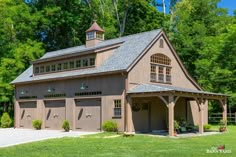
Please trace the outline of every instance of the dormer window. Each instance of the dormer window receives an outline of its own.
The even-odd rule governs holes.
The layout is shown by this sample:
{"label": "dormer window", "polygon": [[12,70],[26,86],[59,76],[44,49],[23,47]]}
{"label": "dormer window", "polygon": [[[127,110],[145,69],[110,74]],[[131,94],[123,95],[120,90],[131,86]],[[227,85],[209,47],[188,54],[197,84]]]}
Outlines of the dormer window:
{"label": "dormer window", "polygon": [[39,67],[35,67],[35,73],[38,74],[39,72]]}
{"label": "dormer window", "polygon": [[62,69],[62,64],[60,63],[58,64],[57,65],[57,71],[61,71]]}
{"label": "dormer window", "polygon": [[65,69],[68,69],[68,62],[65,62],[63,68],[63,69],[67,70]]}
{"label": "dormer window", "polygon": [[95,58],[90,58],[90,66],[94,66],[95,64]]}
{"label": "dormer window", "polygon": [[52,72],[56,72],[72,70],[86,68],[91,68],[95,66],[96,64],[96,55],[88,55],[90,56],[85,56],[73,59],[66,60],[59,62],[58,61],[50,64],[50,63],[45,64],[47,65],[34,65],[34,74],[43,74]]}
{"label": "dormer window", "polygon": [[81,66],[81,60],[76,60],[76,68],[80,68]]}
{"label": "dormer window", "polygon": [[73,69],[74,67],[74,61],[70,61],[70,69]]}
{"label": "dormer window", "polygon": [[47,65],[46,68],[46,72],[50,72],[50,65]]}
{"label": "dormer window", "polygon": [[44,66],[40,66],[40,73],[43,73],[44,71]]}
{"label": "dormer window", "polygon": [[87,59],[83,59],[83,65],[84,67],[88,66],[88,59],[86,58]]}
{"label": "dormer window", "polygon": [[56,71],[56,65],[54,64],[52,65],[51,66],[51,71]]}
{"label": "dormer window", "polygon": [[151,69],[151,75],[150,73],[151,81],[154,82],[167,83],[171,83],[171,62],[170,58],[163,54],[158,53],[153,55],[152,55],[150,59]]}

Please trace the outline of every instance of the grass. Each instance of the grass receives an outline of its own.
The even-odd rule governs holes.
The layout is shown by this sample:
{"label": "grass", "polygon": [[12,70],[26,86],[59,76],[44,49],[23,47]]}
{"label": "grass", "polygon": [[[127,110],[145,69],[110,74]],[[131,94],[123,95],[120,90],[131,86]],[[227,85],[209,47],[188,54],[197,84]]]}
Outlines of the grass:
{"label": "grass", "polygon": [[[228,132],[222,134],[198,137],[184,138],[169,138],[157,137],[142,135],[136,135],[133,137],[129,137],[115,136],[118,134],[110,133],[103,133],[92,135],[84,136],[81,138],[67,138],[55,139],[38,142],[31,143],[5,148],[0,148],[0,156],[8,157],[26,157],[30,156],[37,157],[83,157],[81,156],[92,157],[94,156],[99,157],[158,157],[156,156],[165,157],[163,156],[172,157],[195,157],[204,156],[208,157],[229,156],[236,156],[235,150],[236,148],[236,126],[228,126]],[[229,154],[224,154],[218,153],[210,154],[206,153],[207,149],[211,149],[211,147],[216,147],[220,145],[225,145],[226,149],[233,152]]]}

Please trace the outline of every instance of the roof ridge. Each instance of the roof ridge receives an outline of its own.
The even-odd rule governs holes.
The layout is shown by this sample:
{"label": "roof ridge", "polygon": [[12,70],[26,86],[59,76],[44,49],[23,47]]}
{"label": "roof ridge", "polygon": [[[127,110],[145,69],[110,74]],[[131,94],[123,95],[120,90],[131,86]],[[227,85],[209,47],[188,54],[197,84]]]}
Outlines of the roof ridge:
{"label": "roof ridge", "polygon": [[[136,33],[134,34],[130,34],[125,36],[117,37],[119,38],[123,38],[132,36],[136,36],[137,35],[149,33],[157,31],[161,31],[163,29],[156,29],[152,30],[143,32]],[[113,38],[116,39],[118,38]],[[113,39],[108,39],[111,40]]]}
{"label": "roof ridge", "polygon": [[[135,34],[131,34],[126,36],[123,36],[115,38],[105,40],[102,42],[100,43],[102,43],[114,40],[125,38],[138,35],[143,34],[144,34],[148,33],[163,30],[161,29],[155,29],[150,31],[144,32],[140,32]],[[85,44],[84,44],[82,45],[81,45],[70,47],[57,50],[52,51],[48,51],[44,54],[48,53],[57,52],[64,50],[73,49],[77,47],[77,48],[82,47],[84,46],[85,48]]]}

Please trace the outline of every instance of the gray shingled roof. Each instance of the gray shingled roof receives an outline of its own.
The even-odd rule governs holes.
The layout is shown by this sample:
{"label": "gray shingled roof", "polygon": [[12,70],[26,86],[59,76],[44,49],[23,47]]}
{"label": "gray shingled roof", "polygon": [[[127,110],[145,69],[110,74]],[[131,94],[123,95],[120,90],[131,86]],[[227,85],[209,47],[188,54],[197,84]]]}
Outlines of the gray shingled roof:
{"label": "gray shingled roof", "polygon": [[97,49],[102,47],[107,46],[118,43],[123,42],[120,47],[116,49],[112,56],[107,59],[103,64],[98,67],[80,70],[68,71],[49,74],[45,74],[41,75],[33,76],[33,67],[31,66],[13,81],[11,83],[16,84],[14,83],[28,82],[42,80],[58,78],[70,77],[74,77],[89,74],[94,74],[106,72],[111,72],[123,70],[126,70],[132,63],[150,43],[150,42],[162,31],[158,29],[158,30],[149,31],[149,32],[140,33],[123,37],[118,38],[109,40],[106,40],[100,43],[95,47],[90,48],[86,48],[85,45],[70,48],[46,53],[42,58],[42,59],[55,57],[59,56],[74,53],[78,53],[93,49]]}
{"label": "gray shingled roof", "polygon": [[191,89],[188,89],[174,86],[164,85],[145,84],[141,84],[139,85],[138,85],[133,88],[127,92],[128,94],[143,93],[161,92],[170,91],[186,92],[190,93],[205,94],[214,95],[227,96],[227,95],[219,93],[215,93],[203,91]]}

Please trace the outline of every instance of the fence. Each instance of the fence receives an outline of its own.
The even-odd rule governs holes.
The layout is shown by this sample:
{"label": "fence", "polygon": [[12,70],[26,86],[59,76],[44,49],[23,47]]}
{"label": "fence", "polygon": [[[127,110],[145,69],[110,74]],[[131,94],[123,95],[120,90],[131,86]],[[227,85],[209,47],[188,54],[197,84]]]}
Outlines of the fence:
{"label": "fence", "polygon": [[[216,123],[218,124],[222,118],[223,117],[222,113],[209,113],[208,119],[208,123],[216,124]],[[236,124],[236,112],[234,113],[227,113],[227,122],[230,124]]]}

